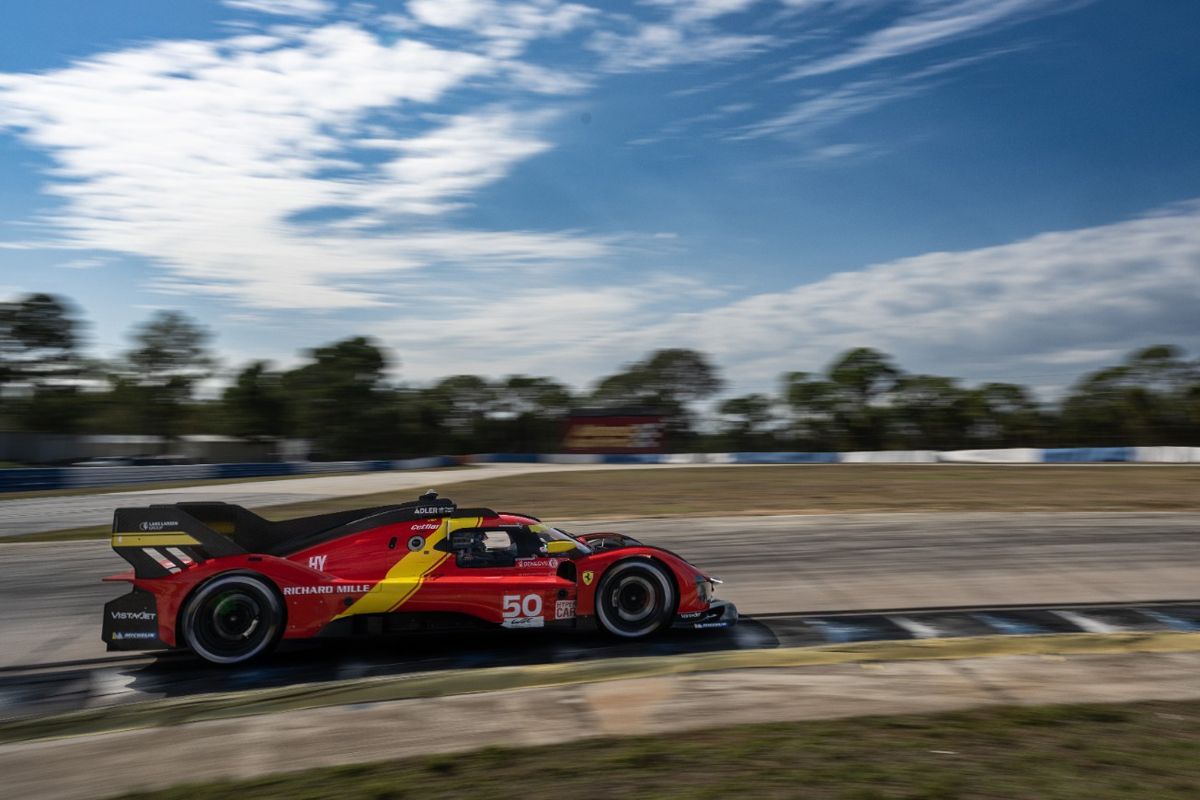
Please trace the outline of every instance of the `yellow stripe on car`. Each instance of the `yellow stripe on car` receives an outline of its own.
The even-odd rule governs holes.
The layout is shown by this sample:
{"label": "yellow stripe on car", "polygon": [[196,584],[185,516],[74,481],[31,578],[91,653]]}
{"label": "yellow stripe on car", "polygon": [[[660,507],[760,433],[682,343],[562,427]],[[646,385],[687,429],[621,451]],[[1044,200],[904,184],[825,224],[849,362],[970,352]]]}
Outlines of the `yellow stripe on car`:
{"label": "yellow stripe on car", "polygon": [[443,518],[438,529],[426,537],[422,550],[407,553],[391,567],[385,577],[370,591],[334,619],[360,614],[383,613],[395,610],[409,600],[426,580],[427,576],[448,558],[451,554],[434,548],[454,530],[477,527],[482,524],[482,517],[466,518]]}
{"label": "yellow stripe on car", "polygon": [[112,535],[112,547],[146,547],[200,545],[199,541],[190,535],[182,532],[173,531],[148,534],[128,534],[120,533]]}

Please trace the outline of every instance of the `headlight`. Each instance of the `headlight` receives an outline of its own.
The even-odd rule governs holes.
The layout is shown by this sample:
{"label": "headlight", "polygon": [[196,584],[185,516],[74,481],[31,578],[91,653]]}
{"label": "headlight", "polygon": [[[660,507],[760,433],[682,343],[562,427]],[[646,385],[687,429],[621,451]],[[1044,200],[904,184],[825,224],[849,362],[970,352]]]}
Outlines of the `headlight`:
{"label": "headlight", "polygon": [[698,597],[703,602],[707,603],[711,601],[715,595],[715,589],[716,585],[721,583],[721,581],[704,577],[698,577],[696,581]]}

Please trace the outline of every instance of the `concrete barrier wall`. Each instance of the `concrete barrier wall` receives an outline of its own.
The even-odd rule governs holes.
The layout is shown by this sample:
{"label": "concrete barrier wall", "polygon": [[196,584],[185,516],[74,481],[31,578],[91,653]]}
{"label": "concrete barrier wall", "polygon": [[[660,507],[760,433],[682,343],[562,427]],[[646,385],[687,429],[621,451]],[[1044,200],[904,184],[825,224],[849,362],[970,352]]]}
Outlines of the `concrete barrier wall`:
{"label": "concrete barrier wall", "polygon": [[596,464],[603,463],[604,455],[600,454],[586,454],[567,453],[563,454],[546,454],[534,458],[534,462],[561,464]]}
{"label": "concrete barrier wall", "polygon": [[939,455],[937,451],[922,450],[924,451],[868,451],[844,452],[839,454],[841,463],[876,463],[880,464],[895,463],[937,463]]}
{"label": "concrete barrier wall", "polygon": [[1145,463],[1193,463],[1200,462],[1200,447],[1151,446],[1131,448],[1134,452],[1132,461]]}
{"label": "concrete barrier wall", "polygon": [[838,463],[840,454],[829,452],[742,452],[732,454],[734,464],[819,464]]}
{"label": "concrete barrier wall", "polygon": [[392,469],[400,470],[445,468],[458,465],[462,462],[460,458],[452,456],[432,456],[386,462],[391,464]]}
{"label": "concrete barrier wall", "polygon": [[1141,462],[1146,463],[1200,463],[1200,447],[1110,447],[1041,449],[1025,448],[945,451],[753,452],[677,454],[478,454],[466,456],[439,456],[398,460],[323,462],[278,462],[150,466],[76,467],[16,469],[0,470],[0,493],[83,488],[127,484],[202,481],[212,479],[237,479],[356,472],[444,468],[467,463],[646,464],[811,464],[858,463],[929,464],[937,462],[966,464],[1095,463]]}
{"label": "concrete barrier wall", "polygon": [[1008,449],[990,449],[943,451],[938,453],[938,460],[942,462],[955,463],[1011,464],[1026,463],[1042,463],[1042,450],[1034,448],[1010,448]]}

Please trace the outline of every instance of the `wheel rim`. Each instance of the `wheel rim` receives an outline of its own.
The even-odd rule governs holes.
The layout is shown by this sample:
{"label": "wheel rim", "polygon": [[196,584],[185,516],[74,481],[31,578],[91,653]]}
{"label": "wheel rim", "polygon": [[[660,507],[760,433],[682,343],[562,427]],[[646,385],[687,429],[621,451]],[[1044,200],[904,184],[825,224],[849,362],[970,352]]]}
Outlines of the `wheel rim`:
{"label": "wheel rim", "polygon": [[239,591],[230,591],[217,596],[207,620],[211,627],[210,632],[219,640],[231,644],[241,642],[249,638],[258,626],[264,613],[262,608],[255,598]]}
{"label": "wheel rim", "polygon": [[658,601],[658,593],[652,584],[641,576],[626,576],[618,583],[613,592],[612,601],[620,618],[628,623],[637,623],[644,620],[655,612]]}
{"label": "wheel rim", "polygon": [[627,638],[637,638],[651,634],[662,627],[674,604],[673,581],[653,565],[637,563],[623,563],[615,566],[604,579],[596,598],[596,612],[603,627],[611,633]]}

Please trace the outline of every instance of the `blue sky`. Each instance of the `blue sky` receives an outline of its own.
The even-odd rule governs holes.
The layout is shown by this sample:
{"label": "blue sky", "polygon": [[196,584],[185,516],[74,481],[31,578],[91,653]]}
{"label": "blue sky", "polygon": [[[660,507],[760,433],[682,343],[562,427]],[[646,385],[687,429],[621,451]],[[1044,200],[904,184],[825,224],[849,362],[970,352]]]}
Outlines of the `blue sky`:
{"label": "blue sky", "polygon": [[1166,341],[1200,352],[1200,125],[1199,4],[1186,0],[1143,3],[1077,0],[672,0],[595,4],[549,0],[421,0],[367,3],[332,0],[41,0],[0,10],[0,291],[55,291],[73,297],[91,322],[90,347],[101,356],[121,351],[129,327],[158,308],[184,308],[213,329],[227,366],[262,357],[292,364],[299,351],[349,334],[370,333],[395,350],[403,380],[424,381],[453,372],[550,374],[580,385],[659,346],[692,346],[712,353],[737,391],[767,389],[784,370],[818,370],[843,348],[868,344],[892,353],[910,370],[1028,383],[1049,392],[1136,346]]}

